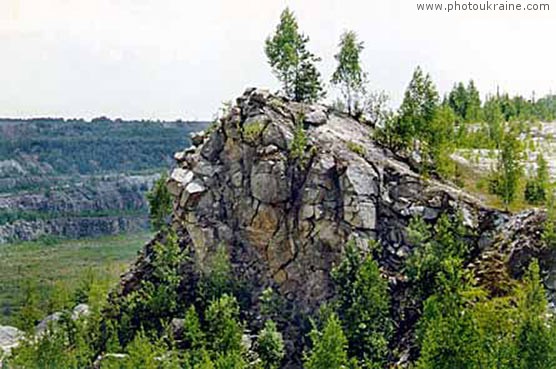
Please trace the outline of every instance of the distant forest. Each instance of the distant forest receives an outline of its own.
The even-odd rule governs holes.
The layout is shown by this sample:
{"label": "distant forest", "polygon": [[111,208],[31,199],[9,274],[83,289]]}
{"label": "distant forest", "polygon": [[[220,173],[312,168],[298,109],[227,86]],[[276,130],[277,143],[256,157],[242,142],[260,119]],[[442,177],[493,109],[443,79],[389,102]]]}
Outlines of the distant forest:
{"label": "distant forest", "polygon": [[[189,133],[203,129],[207,124],[203,122],[165,121],[124,121],[119,119],[113,120],[103,117],[88,121],[77,119],[66,120],[58,118],[47,118],[20,120],[16,119],[0,119],[0,156],[3,161],[14,160],[25,167],[27,174],[71,175],[76,174],[86,175],[90,174],[120,172],[130,173],[167,167],[171,162],[171,153],[187,146],[189,142]],[[7,177],[6,170],[0,170],[0,177]]]}

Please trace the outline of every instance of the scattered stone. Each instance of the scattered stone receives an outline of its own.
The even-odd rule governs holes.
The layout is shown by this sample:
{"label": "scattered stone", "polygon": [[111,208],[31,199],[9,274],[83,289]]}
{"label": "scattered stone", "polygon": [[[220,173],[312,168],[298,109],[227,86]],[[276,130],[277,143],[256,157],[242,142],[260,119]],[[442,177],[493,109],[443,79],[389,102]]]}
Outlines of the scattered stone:
{"label": "scattered stone", "polygon": [[35,330],[35,334],[38,338],[39,337],[43,336],[47,331],[49,329],[55,325],[61,318],[63,314],[62,312],[56,312],[54,313],[49,315],[36,325]]}
{"label": "scattered stone", "polygon": [[192,181],[194,177],[194,173],[190,170],[179,168],[175,168],[172,172],[168,180],[167,185],[169,191],[172,195],[177,196],[181,193],[182,189]]}
{"label": "scattered stone", "polygon": [[81,303],[74,307],[71,318],[73,319],[71,320],[76,320],[80,318],[89,316],[90,312],[90,308],[88,304]]}

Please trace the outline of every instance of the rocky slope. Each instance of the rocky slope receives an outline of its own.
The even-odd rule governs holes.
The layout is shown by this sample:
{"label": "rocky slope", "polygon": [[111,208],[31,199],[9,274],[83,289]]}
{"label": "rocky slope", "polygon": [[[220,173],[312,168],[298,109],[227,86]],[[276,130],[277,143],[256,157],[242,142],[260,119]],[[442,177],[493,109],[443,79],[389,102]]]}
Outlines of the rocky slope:
{"label": "rocky slope", "polygon": [[[183,271],[185,278],[194,278],[195,271],[201,270],[219,244],[225,245],[231,258],[234,276],[248,285],[252,316],[249,322],[256,327],[260,295],[265,288],[272,287],[287,304],[280,323],[284,328],[290,355],[289,367],[299,367],[299,355],[302,348],[299,331],[307,328],[305,318],[334,295],[329,272],[342,258],[347,241],[353,238],[360,249],[369,250],[369,240],[379,240],[382,246],[378,260],[389,281],[393,304],[393,315],[397,324],[395,344],[397,355],[392,361],[406,361],[410,355],[412,329],[417,318],[418,302],[410,300],[404,270],[405,260],[414,247],[408,239],[407,227],[412,217],[420,216],[432,224],[444,213],[462,213],[465,225],[475,233],[469,240],[473,256],[468,265],[485,284],[493,278],[516,276],[531,257],[547,255],[540,241],[540,231],[545,215],[538,211],[514,216],[485,207],[477,199],[449,184],[420,176],[406,162],[373,141],[368,127],[320,105],[309,106],[287,101],[261,90],[249,89],[199,146],[177,154],[178,165],[171,175],[167,186],[174,197],[173,226],[180,237],[181,245],[191,253],[194,263]],[[137,288],[141,280],[150,279],[152,243],[146,247],[134,266],[122,279],[120,294],[125,295]],[[544,258],[545,271],[551,270],[551,260]]]}
{"label": "rocky slope", "polygon": [[[536,170],[537,164],[536,164],[538,155],[542,154],[547,162],[549,174],[552,180],[556,180],[556,122],[540,122],[532,124],[527,134],[522,134],[520,138],[525,145],[524,166],[527,174],[533,176]],[[498,153],[497,150],[479,149],[460,149],[453,155],[453,159],[462,164],[470,167],[482,173],[489,173],[492,169],[496,167]],[[478,130],[479,126],[475,125],[470,127],[473,130]]]}

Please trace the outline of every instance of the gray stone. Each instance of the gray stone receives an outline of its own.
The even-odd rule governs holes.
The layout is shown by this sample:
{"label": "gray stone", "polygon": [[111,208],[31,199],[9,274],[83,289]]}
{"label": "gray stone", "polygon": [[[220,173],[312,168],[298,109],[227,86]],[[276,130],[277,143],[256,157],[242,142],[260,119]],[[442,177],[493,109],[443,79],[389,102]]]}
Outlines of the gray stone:
{"label": "gray stone", "polygon": [[185,319],[173,318],[170,323],[170,328],[174,338],[178,340],[182,339],[184,333],[185,325]]}
{"label": "gray stone", "polygon": [[269,204],[274,204],[286,201],[290,196],[290,189],[285,169],[285,165],[284,161],[263,160],[255,164],[252,169],[250,178],[252,195],[261,202]]}
{"label": "gray stone", "polygon": [[71,319],[76,320],[80,318],[89,316],[90,312],[90,308],[89,305],[83,303],[75,306],[72,312],[72,314]]}
{"label": "gray stone", "polygon": [[172,195],[177,196],[181,193],[182,189],[190,182],[194,179],[194,173],[190,170],[179,168],[175,168],[172,172],[168,180],[167,185],[169,191]]}
{"label": "gray stone", "polygon": [[322,106],[315,106],[307,113],[306,113],[304,122],[308,124],[314,125],[317,126],[322,125],[326,123],[328,119],[328,117],[326,113],[326,108]]}
{"label": "gray stone", "polygon": [[192,181],[194,182],[190,182],[185,188],[185,191],[190,194],[194,194],[202,192],[204,192],[206,189],[202,183],[198,181]]}
{"label": "gray stone", "polygon": [[2,359],[4,355],[8,355],[12,350],[18,346],[20,341],[24,338],[24,332],[15,327],[7,326],[0,326],[0,369],[2,366]]}
{"label": "gray stone", "polygon": [[356,195],[361,196],[369,196],[375,194],[377,190],[375,183],[376,178],[371,168],[363,165],[349,165],[343,177],[342,178],[342,182],[347,192],[348,191],[353,191]]}
{"label": "gray stone", "polygon": [[185,158],[187,154],[185,150],[183,151],[179,151],[174,154],[174,160],[175,160],[179,163],[180,163],[185,160]]}
{"label": "gray stone", "polygon": [[218,156],[223,149],[224,144],[224,140],[223,135],[219,130],[215,130],[208,139],[202,147],[201,151],[201,155],[205,158],[210,161],[214,161]]}
{"label": "gray stone", "polygon": [[49,315],[36,325],[35,330],[35,335],[40,337],[41,336],[45,334],[47,330],[54,327],[56,323],[60,320],[63,314],[62,312],[56,312],[54,313]]}

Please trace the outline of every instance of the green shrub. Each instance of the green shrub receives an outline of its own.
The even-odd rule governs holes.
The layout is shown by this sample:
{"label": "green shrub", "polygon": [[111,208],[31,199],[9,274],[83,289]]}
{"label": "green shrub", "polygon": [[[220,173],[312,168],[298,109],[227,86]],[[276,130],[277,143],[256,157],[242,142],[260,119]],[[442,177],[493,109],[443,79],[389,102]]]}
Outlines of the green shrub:
{"label": "green shrub", "polygon": [[348,149],[358,155],[362,157],[363,157],[366,155],[366,151],[364,147],[357,143],[350,141],[348,141],[347,144]]}
{"label": "green shrub", "polygon": [[155,231],[160,231],[165,227],[172,212],[172,197],[166,185],[167,177],[166,173],[163,173],[153,186],[150,192],[146,194],[149,204],[149,216],[152,228]]}
{"label": "green shrub", "polygon": [[306,357],[304,368],[309,369],[342,369],[347,367],[348,363],[347,347],[348,341],[342,330],[342,327],[339,318],[333,313],[328,319],[322,333],[315,328],[310,334],[312,345],[312,349]]}
{"label": "green shrub", "polygon": [[247,141],[253,143],[258,139],[263,131],[264,127],[263,123],[256,121],[258,122],[253,122],[243,126],[243,132],[242,130],[243,138]]}
{"label": "green shrub", "polygon": [[264,327],[259,334],[257,341],[257,352],[263,364],[263,369],[275,369],[280,367],[281,362],[285,355],[283,338],[281,334],[277,329],[276,324],[271,320],[267,320]]}
{"label": "green shrub", "polygon": [[435,291],[437,276],[442,269],[443,262],[451,258],[461,259],[462,260],[466,259],[470,251],[466,239],[468,232],[464,225],[460,214],[452,219],[446,214],[442,214],[433,229],[422,219],[418,217],[411,220],[409,227],[409,236],[412,242],[415,246],[414,250],[407,260],[406,267],[406,272],[409,279],[414,283],[422,297],[426,297]]}
{"label": "green shrub", "polygon": [[302,123],[297,123],[294,132],[294,136],[291,144],[290,151],[291,158],[303,161],[303,159],[307,152],[308,143],[305,131],[303,127]]}
{"label": "green shrub", "polygon": [[341,264],[332,270],[332,278],[335,284],[336,292],[336,310],[342,322],[342,326],[349,343],[348,347],[350,356],[356,358],[363,364],[385,366],[388,353],[388,345],[393,333],[393,324],[390,314],[390,297],[387,280],[382,277],[378,264],[371,256],[363,256],[356,248],[354,242],[350,241],[347,246],[345,256]]}

